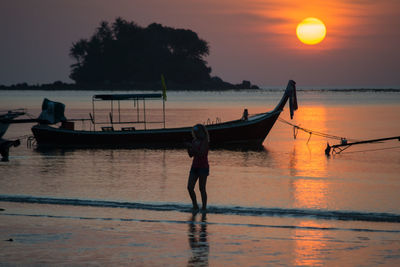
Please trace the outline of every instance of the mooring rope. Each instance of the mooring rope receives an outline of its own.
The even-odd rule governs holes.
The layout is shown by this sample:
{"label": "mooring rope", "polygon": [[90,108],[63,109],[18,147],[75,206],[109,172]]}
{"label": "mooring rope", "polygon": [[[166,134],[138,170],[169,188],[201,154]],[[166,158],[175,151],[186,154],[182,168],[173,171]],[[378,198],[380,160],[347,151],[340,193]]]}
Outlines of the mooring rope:
{"label": "mooring rope", "polygon": [[309,138],[307,142],[308,143],[311,137],[311,135],[314,135],[331,139],[339,140],[343,141],[343,140],[355,142],[360,141],[358,140],[352,139],[348,139],[344,137],[334,135],[320,132],[305,128],[294,124],[281,118],[278,118],[279,121],[283,123],[287,124],[293,127],[294,133],[294,138],[296,138],[298,130],[300,130],[310,134]]}
{"label": "mooring rope", "polygon": [[363,150],[351,151],[346,151],[345,154],[353,153],[368,152],[378,151],[385,150],[396,149],[400,149],[400,146],[395,146],[391,147],[380,148],[374,149]]}
{"label": "mooring rope", "polygon": [[30,134],[26,134],[28,135],[24,135],[15,137],[7,137],[7,139],[27,139],[33,135]]}
{"label": "mooring rope", "polygon": [[35,116],[34,115],[27,112],[26,113],[25,115],[31,119],[33,119],[37,117]]}
{"label": "mooring rope", "polygon": [[[334,135],[320,132],[305,128],[298,125],[296,125],[285,120],[280,118],[278,118],[279,121],[293,127],[294,136],[295,140],[297,135],[298,130],[304,131],[310,135],[308,139],[307,143],[309,142],[312,135],[314,135],[331,139],[340,140],[343,146],[347,145],[347,141],[356,142],[360,142],[360,140],[350,139],[348,139],[344,137]],[[363,150],[348,152],[345,153],[356,153],[363,152],[376,151],[383,150],[396,149],[400,148],[400,146],[396,146],[392,147],[381,148],[375,149]],[[338,154],[339,154],[346,149],[352,145],[353,144],[349,144],[346,148],[342,149],[339,148],[339,152],[334,149],[336,148],[333,149],[333,153]],[[328,143],[326,150],[325,148],[325,152],[328,156],[331,152],[331,148]]]}

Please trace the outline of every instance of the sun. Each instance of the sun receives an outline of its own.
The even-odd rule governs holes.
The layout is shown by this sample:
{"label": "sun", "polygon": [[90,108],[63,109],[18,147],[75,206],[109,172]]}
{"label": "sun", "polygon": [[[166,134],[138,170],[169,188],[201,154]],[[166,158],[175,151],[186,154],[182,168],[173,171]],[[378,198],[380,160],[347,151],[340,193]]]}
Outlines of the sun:
{"label": "sun", "polygon": [[324,40],[324,39],[326,35],[326,28],[324,24],[321,20],[312,17],[308,17],[298,24],[296,31],[297,36],[299,40],[305,44],[310,45],[314,45],[319,43]]}

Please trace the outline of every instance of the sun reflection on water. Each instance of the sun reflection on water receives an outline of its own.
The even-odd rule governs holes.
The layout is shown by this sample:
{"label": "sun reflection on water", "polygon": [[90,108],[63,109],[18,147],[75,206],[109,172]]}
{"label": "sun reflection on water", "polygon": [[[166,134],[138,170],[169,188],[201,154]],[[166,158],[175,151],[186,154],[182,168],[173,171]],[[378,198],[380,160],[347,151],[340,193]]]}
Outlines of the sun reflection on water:
{"label": "sun reflection on water", "polygon": [[[320,138],[313,136],[303,132],[297,135],[298,140],[294,146],[292,151],[289,155],[289,165],[290,175],[297,178],[292,180],[290,185],[292,189],[293,197],[296,206],[307,208],[327,208],[327,202],[328,184],[326,179],[321,178],[326,177],[327,167],[327,159],[321,147],[322,142]],[[298,121],[302,121],[306,128],[313,129],[324,132],[326,128],[327,113],[325,108],[321,106],[302,107],[301,112],[296,113]]]}
{"label": "sun reflection on water", "polygon": [[[325,240],[328,238],[323,231],[319,230],[309,230],[297,229],[294,233],[295,240],[294,249],[294,259],[293,265],[298,266],[321,266],[324,261],[324,256],[327,256],[325,252],[328,246]],[[309,222],[302,222],[298,225],[301,227],[321,227],[322,225],[316,222],[311,223]]]}

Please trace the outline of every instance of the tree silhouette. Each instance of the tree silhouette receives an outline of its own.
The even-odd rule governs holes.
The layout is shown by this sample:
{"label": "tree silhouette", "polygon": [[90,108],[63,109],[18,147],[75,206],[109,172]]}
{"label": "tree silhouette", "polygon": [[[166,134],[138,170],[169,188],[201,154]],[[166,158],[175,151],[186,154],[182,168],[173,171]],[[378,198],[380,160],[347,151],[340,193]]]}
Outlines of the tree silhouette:
{"label": "tree silhouette", "polygon": [[165,74],[168,80],[180,83],[190,83],[200,81],[210,81],[211,68],[207,66],[207,62],[203,59],[209,54],[209,46],[207,42],[199,38],[197,34],[190,30],[173,28],[154,23],[144,28],[133,22],[129,22],[121,18],[117,18],[111,25],[104,20],[89,39],[82,39],[72,44],[69,55],[76,61],[71,67],[70,78],[77,83],[118,83],[141,82],[151,82],[160,81],[160,74]]}

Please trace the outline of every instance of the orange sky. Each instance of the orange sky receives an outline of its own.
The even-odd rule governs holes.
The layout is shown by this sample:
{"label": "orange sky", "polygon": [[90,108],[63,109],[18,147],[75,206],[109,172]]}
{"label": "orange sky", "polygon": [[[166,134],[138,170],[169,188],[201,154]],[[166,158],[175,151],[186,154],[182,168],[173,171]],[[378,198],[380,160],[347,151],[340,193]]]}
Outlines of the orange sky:
{"label": "orange sky", "polygon": [[[56,80],[69,81],[69,65],[73,63],[68,56],[68,51],[71,44],[81,38],[90,36],[101,20],[111,21],[120,16],[144,26],[154,22],[178,28],[188,28],[195,31],[210,44],[211,54],[206,59],[212,68],[212,76],[216,75],[230,82],[239,82],[246,79],[263,86],[284,86],[288,79],[295,79],[301,87],[391,87],[400,88],[400,79],[398,63],[400,59],[400,0],[356,0],[352,1],[342,0],[307,1],[285,0],[125,0],[110,1],[106,0],[58,0],[3,0],[0,5],[0,23],[2,31],[2,42],[0,42],[0,84],[8,84],[21,82],[36,83],[52,82]],[[323,21],[328,29],[326,39],[318,45],[310,46],[300,43],[295,35],[296,25],[306,17],[316,17]]]}

